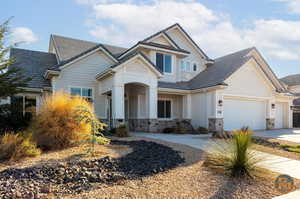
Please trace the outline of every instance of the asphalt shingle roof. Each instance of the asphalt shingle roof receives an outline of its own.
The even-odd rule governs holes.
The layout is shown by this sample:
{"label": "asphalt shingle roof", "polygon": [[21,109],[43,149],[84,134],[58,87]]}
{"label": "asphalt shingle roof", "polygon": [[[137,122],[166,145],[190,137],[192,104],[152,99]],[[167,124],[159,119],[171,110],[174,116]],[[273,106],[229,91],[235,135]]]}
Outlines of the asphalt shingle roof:
{"label": "asphalt shingle roof", "polygon": [[25,76],[33,79],[31,81],[27,83],[29,88],[36,88],[51,87],[49,80],[46,80],[43,76],[46,70],[50,67],[57,64],[57,62],[55,54],[37,51],[25,50],[27,49],[12,48],[10,52],[10,58],[11,56],[14,60],[14,64],[9,67],[13,67],[20,68]]}
{"label": "asphalt shingle roof", "polygon": [[100,45],[104,47],[106,49],[115,57],[117,57],[122,53],[128,49],[120,47],[119,47],[106,44],[98,43],[87,41],[71,38],[55,35],[51,35],[55,43],[56,49],[58,51],[60,62],[64,62],[89,50]]}
{"label": "asphalt shingle roof", "polygon": [[300,85],[300,74],[296,74],[294,75],[290,75],[280,79],[281,81],[285,83],[285,84],[289,86],[293,86]]}

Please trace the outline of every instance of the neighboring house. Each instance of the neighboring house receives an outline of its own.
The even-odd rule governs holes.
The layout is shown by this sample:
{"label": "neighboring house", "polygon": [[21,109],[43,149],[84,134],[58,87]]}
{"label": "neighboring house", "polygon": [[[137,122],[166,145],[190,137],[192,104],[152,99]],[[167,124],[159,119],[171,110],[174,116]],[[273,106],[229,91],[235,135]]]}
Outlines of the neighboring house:
{"label": "neighboring house", "polygon": [[291,109],[293,97],[278,79],[262,56],[256,48],[249,48],[213,60],[208,57],[179,24],[175,24],[145,39],[128,49],[104,44],[91,42],[54,35],[50,36],[49,52],[40,52],[13,48],[10,55],[16,59],[15,67],[22,68],[27,76],[33,77],[23,98],[25,104],[30,96],[36,98],[36,107],[40,105],[41,97],[48,93],[64,90],[74,95],[80,95],[93,103],[96,113],[100,119],[114,126],[124,122],[128,123],[131,130],[138,131],[160,132],[167,127],[173,127],[181,121],[183,125],[190,122],[194,127],[203,126],[212,131],[237,129],[246,126],[255,129],[292,128],[292,113]]}
{"label": "neighboring house", "polygon": [[293,74],[295,75],[290,75],[280,79],[286,85],[287,89],[291,92],[297,97],[293,102],[294,107],[293,110],[293,126],[296,127],[300,127],[300,74]]}

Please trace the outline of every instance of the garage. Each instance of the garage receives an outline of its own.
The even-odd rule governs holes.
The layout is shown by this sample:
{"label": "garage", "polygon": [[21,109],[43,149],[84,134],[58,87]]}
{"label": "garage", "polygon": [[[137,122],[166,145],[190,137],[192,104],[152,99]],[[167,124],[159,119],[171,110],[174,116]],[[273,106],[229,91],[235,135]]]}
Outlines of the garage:
{"label": "garage", "polygon": [[225,99],[224,102],[224,110],[223,114],[224,118],[224,129],[227,130],[239,129],[244,126],[249,126],[251,129],[256,130],[265,129],[266,127],[266,102],[264,101],[239,100],[233,99]]}
{"label": "garage", "polygon": [[275,128],[278,129],[283,128],[284,126],[284,104],[280,103],[276,103],[275,106]]}

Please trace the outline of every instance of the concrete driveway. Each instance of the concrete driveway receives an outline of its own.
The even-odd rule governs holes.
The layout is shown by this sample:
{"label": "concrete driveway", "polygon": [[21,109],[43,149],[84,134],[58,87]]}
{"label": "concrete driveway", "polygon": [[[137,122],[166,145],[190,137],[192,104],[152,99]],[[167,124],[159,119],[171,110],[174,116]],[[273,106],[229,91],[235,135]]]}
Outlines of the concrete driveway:
{"label": "concrete driveway", "polygon": [[295,142],[300,144],[300,129],[275,129],[277,130],[273,130],[255,131],[254,134],[256,136],[268,138],[278,139],[288,141]]}

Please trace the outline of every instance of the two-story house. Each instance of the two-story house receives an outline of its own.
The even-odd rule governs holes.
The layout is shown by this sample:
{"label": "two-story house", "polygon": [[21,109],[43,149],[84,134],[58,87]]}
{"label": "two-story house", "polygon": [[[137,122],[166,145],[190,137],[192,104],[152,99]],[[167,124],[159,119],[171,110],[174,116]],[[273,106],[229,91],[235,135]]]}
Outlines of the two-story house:
{"label": "two-story house", "polygon": [[176,122],[190,122],[194,127],[203,126],[213,131],[237,129],[243,126],[248,126],[253,129],[292,128],[292,113],[291,109],[293,97],[281,83],[256,48],[249,48],[215,59],[210,59],[179,24],[174,24],[137,43],[128,49],[105,44],[90,42],[51,34],[48,52],[40,52],[14,48],[10,55],[16,59],[15,67],[23,68],[25,74],[33,78],[24,92],[16,99],[24,102],[24,107],[29,104],[39,107],[43,96],[62,90],[84,97],[92,103],[99,118],[113,126],[126,122],[133,131],[161,132],[165,127],[176,126]]}

